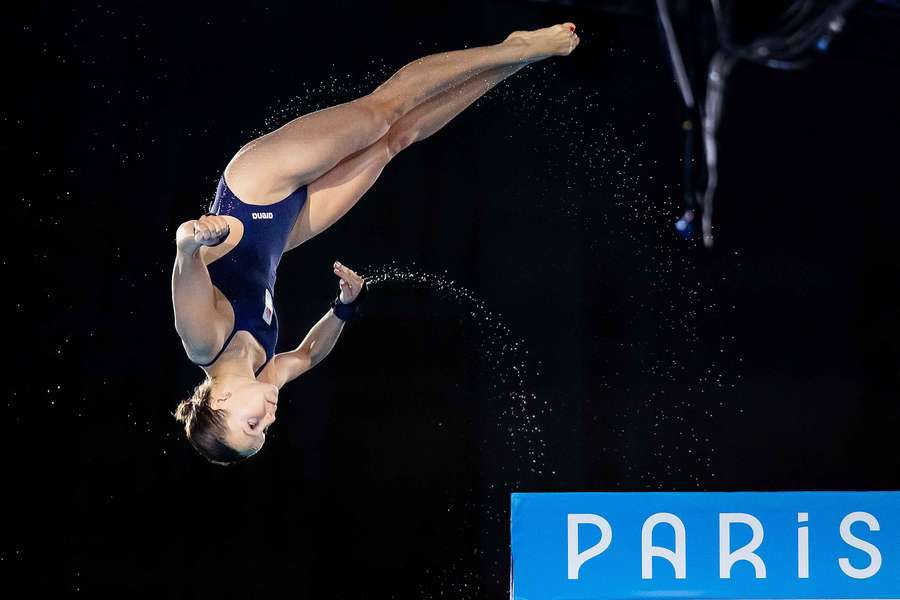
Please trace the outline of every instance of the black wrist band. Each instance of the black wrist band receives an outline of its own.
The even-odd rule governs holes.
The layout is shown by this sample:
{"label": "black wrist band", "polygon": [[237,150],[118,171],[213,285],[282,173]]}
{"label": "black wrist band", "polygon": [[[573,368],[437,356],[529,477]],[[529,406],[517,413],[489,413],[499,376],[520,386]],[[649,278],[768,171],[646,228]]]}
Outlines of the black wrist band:
{"label": "black wrist band", "polygon": [[343,321],[347,321],[359,318],[358,309],[367,294],[367,285],[365,280],[357,296],[352,302],[345,304],[340,301],[340,294],[332,301],[331,306],[334,313],[337,317]]}

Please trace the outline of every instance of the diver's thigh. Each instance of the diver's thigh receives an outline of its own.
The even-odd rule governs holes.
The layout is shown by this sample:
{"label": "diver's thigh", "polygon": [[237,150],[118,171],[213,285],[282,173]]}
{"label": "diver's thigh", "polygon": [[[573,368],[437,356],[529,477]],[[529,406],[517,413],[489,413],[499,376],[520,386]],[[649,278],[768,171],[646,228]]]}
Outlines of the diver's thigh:
{"label": "diver's thigh", "polygon": [[318,179],[349,156],[370,146],[387,132],[393,119],[391,110],[370,95],[352,101],[304,115],[248,143],[238,151],[226,167],[225,177],[230,188],[241,198],[254,198],[253,203],[268,203],[280,200],[301,186]]}

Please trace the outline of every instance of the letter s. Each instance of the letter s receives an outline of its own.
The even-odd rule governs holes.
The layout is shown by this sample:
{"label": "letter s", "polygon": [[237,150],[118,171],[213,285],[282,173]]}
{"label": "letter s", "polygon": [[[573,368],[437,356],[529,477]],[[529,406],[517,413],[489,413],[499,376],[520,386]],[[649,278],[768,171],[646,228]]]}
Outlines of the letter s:
{"label": "letter s", "polygon": [[869,526],[870,531],[880,531],[880,525],[874,516],[866,512],[854,512],[845,516],[840,525],[840,533],[842,540],[850,546],[867,553],[871,557],[870,564],[865,568],[861,569],[853,568],[848,558],[839,558],[839,565],[842,571],[851,578],[862,579],[871,577],[879,571],[882,563],[881,553],[876,546],[853,535],[850,528],[853,523],[861,521]]}

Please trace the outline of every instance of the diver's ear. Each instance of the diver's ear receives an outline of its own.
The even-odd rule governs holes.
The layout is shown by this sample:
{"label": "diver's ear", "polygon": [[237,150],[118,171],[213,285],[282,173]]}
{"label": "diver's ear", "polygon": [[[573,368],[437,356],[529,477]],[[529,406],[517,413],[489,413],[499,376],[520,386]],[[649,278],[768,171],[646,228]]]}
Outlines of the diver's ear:
{"label": "diver's ear", "polygon": [[227,399],[231,397],[232,393],[230,392],[225,392],[222,397],[218,398],[215,399],[215,402],[220,403],[225,402]]}

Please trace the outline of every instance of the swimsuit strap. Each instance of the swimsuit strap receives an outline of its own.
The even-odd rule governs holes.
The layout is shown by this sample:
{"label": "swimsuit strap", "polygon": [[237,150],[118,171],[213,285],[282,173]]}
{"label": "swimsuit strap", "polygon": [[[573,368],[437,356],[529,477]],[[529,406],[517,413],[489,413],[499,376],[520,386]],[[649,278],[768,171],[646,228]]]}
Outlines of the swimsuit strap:
{"label": "swimsuit strap", "polygon": [[234,326],[232,330],[219,351],[212,360],[205,364],[195,363],[202,367],[207,367],[213,364],[227,347],[229,343],[238,330]]}
{"label": "swimsuit strap", "polygon": [[268,363],[270,359],[267,355],[267,357],[263,364],[258,368],[254,374],[257,378],[259,374]]}

